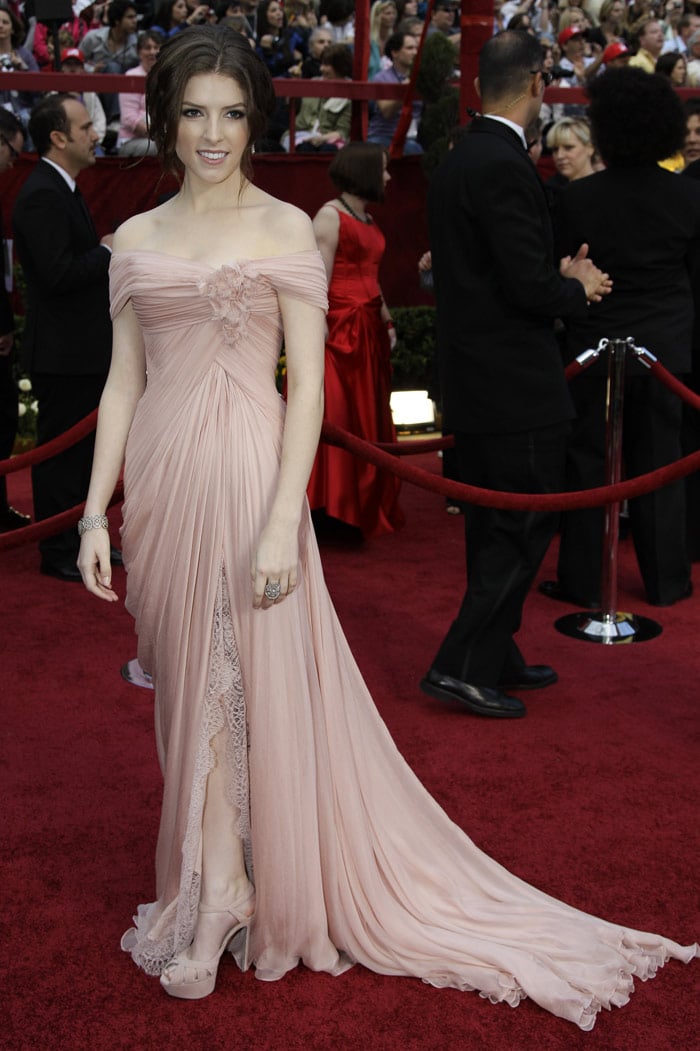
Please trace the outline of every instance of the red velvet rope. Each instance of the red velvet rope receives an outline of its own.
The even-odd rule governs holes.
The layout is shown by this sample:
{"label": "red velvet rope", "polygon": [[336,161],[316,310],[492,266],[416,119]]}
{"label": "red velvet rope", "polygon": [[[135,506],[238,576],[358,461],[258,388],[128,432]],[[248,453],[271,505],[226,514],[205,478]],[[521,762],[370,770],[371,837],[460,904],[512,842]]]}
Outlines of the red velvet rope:
{"label": "red velvet rope", "polygon": [[0,477],[40,463],[46,460],[70,447],[95,430],[97,421],[97,408],[68,430],[50,441],[36,447],[28,452],[0,461]]}
{"label": "red velvet rope", "polygon": [[[0,551],[12,549],[30,542],[41,540],[76,525],[83,513],[86,504],[82,503],[59,514],[19,529],[0,534]],[[120,480],[117,486],[108,506],[112,507],[123,499],[123,486]]]}
{"label": "red velvet rope", "polygon": [[[397,457],[418,453],[427,453],[451,447],[454,439],[450,436],[440,439],[399,443],[369,443],[325,420],[320,438],[329,444],[339,447],[372,463],[425,490],[477,505],[513,510],[554,511],[596,507],[640,496],[700,469],[700,450],[685,457],[674,463],[617,484],[563,493],[543,494],[502,492],[468,485],[440,477],[422,469],[398,462]],[[91,414],[55,439],[25,454],[0,462],[0,475],[40,462],[76,443],[96,428],[97,413],[95,409]],[[23,528],[0,535],[0,551],[20,546],[26,542],[42,539],[77,523],[85,506],[81,504],[58,515]],[[656,360],[650,364],[650,372],[687,404],[700,411],[700,396],[693,392]],[[576,375],[583,367],[576,361],[567,366],[567,376]],[[122,500],[123,490],[120,482],[109,506]]]}

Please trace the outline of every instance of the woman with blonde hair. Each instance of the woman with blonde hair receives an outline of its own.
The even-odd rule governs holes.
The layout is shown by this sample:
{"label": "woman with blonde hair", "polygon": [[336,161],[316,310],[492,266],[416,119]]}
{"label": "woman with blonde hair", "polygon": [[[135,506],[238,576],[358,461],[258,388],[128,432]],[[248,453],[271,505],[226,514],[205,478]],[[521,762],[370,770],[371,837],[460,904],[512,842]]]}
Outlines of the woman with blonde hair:
{"label": "woman with blonde hair", "polygon": [[590,124],[586,118],[564,117],[553,125],[547,134],[546,145],[551,150],[557,173],[547,184],[559,188],[575,180],[586,177],[594,173],[593,160],[595,149],[592,139]]}
{"label": "woman with blonde hair", "polygon": [[387,40],[394,30],[398,19],[398,10],[394,0],[375,0],[370,9],[370,52],[368,74],[370,81],[382,67],[382,58]]}

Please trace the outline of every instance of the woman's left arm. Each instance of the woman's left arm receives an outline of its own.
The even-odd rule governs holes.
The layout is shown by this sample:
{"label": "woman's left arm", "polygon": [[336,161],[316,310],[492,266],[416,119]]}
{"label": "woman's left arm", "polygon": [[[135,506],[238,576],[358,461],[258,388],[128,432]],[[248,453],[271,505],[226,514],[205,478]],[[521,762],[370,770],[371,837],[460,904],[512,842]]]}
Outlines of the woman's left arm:
{"label": "woman's left arm", "polygon": [[[298,538],[306,490],[317,447],[323,415],[323,379],[325,316],[322,309],[286,295],[279,295],[279,301],[283,324],[287,367],[287,406],[278,483],[268,520],[260,536],[252,568],[253,606],[265,608],[275,603],[264,594],[266,583],[280,582],[280,596],[278,602],[293,591],[297,584]],[[315,247],[309,223],[306,237],[309,248]]]}

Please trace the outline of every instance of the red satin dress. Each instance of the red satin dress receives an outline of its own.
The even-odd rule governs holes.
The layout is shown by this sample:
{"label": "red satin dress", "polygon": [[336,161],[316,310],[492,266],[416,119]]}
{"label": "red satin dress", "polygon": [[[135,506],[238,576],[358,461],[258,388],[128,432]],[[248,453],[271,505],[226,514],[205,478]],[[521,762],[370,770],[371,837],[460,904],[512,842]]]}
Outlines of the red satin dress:
{"label": "red satin dress", "polygon": [[[381,318],[381,296],[377,273],[385,249],[385,238],[375,224],[366,224],[338,210],[340,224],[338,242],[329,290],[328,335],[325,351],[325,419],[368,441],[394,442],[395,434],[389,404],[391,389],[390,345],[386,328]],[[321,442],[308,487],[309,502],[312,509],[324,508],[327,514],[360,529],[365,537],[391,532],[403,526],[404,518],[398,504],[400,482],[396,477],[339,448]]]}

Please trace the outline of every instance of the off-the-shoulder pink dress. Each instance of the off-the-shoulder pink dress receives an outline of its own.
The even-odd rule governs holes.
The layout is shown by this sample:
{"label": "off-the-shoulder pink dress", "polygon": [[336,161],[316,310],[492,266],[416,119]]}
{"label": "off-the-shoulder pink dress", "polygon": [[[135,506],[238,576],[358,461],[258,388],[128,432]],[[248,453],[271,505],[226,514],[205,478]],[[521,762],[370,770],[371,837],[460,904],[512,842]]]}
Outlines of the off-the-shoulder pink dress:
{"label": "off-the-shoulder pink dress", "polygon": [[326,285],[320,255],[310,251],[216,267],[147,251],[115,253],[110,271],[113,315],[131,300],[145,338],[148,381],[130,429],[126,454],[123,548],[128,574],[127,606],[136,619],[140,661],[155,680],[157,747],[165,784],[156,858],[157,901],[139,907],[136,924],[122,943],[140,966],[153,975],[191,941],[199,897],[201,823],[212,736],[227,727],[230,797],[236,808],[258,901],[248,948],[259,978],[274,980],[301,961],[314,970],[338,973],[356,961],[381,974],[413,975],[436,986],[452,986],[514,1005],[525,996],[585,1029],[592,1028],[598,1009],[627,1002],[634,976],[647,979],[671,956],[688,962],[697,951],[656,935],[623,928],[575,910],[524,883],[481,852],[438,806],[400,756],[369,696],[328,597],[308,513],[301,528],[300,583],[292,597],[264,612],[252,608],[250,567],[277,482],[285,408],[274,383],[282,332],[277,293],[326,307]]}

